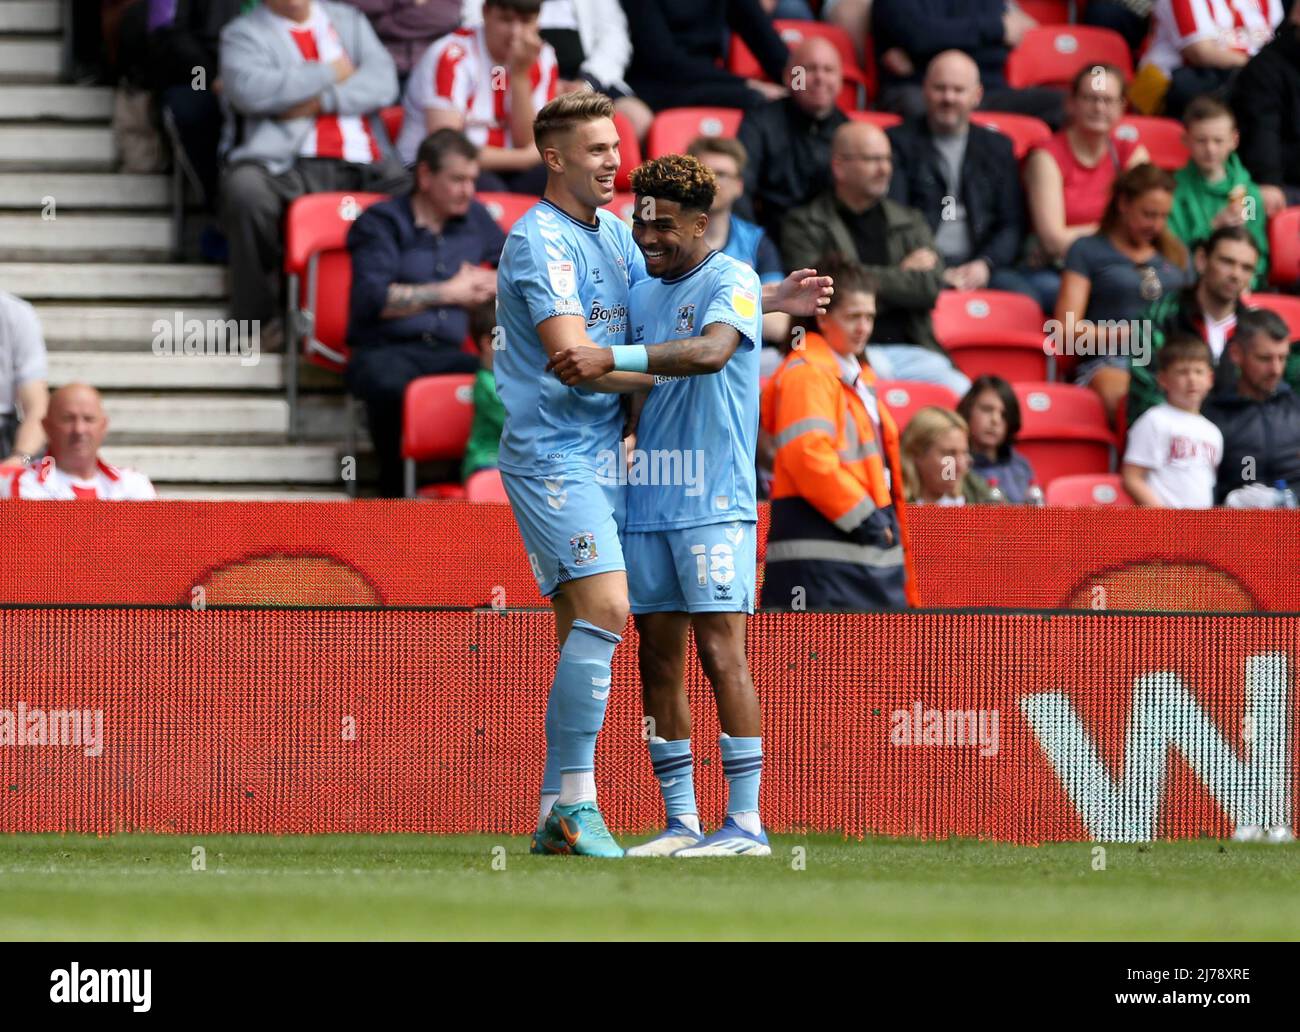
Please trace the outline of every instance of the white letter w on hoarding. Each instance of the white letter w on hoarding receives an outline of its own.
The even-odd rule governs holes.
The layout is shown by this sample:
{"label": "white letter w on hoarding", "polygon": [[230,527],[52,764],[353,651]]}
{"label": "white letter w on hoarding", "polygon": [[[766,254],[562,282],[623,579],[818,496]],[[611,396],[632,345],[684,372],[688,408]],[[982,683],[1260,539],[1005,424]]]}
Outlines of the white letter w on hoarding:
{"label": "white letter w on hoarding", "polygon": [[1246,663],[1245,690],[1245,760],[1239,757],[1175,672],[1149,673],[1135,679],[1133,707],[1126,736],[1122,779],[1116,784],[1066,694],[1060,693],[1035,694],[1022,699],[1020,706],[1094,841],[1147,841],[1153,838],[1166,775],[1169,745],[1176,746],[1234,824],[1270,826],[1291,823],[1286,727],[1288,712],[1289,671],[1285,652],[1250,657]]}

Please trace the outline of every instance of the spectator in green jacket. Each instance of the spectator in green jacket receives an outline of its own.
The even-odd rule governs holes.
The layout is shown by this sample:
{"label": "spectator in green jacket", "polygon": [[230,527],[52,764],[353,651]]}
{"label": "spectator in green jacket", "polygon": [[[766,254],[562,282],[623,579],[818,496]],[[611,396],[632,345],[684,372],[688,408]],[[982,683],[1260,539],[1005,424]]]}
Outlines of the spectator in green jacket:
{"label": "spectator in green jacket", "polygon": [[1234,115],[1224,103],[1209,96],[1200,96],[1189,104],[1184,115],[1185,141],[1192,158],[1175,176],[1176,184],[1173,207],[1168,222],[1169,229],[1191,250],[1215,230],[1228,226],[1245,226],[1255,240],[1260,256],[1253,285],[1254,289],[1264,289],[1268,266],[1268,245],[1265,210],[1260,191],[1237,154],[1239,136]]}
{"label": "spectator in green jacket", "polygon": [[481,304],[470,311],[469,327],[480,354],[480,367],[475,377],[472,396],[474,412],[470,435],[462,465],[462,479],[467,480],[476,471],[497,467],[498,450],[504,419],[504,408],[497,391],[493,369],[494,345],[496,338],[495,300]]}

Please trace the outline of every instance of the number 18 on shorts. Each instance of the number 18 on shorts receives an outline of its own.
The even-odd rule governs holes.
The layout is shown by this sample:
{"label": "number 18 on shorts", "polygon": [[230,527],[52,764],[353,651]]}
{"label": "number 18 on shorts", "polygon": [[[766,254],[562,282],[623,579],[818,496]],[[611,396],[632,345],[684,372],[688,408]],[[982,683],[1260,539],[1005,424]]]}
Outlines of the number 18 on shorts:
{"label": "number 18 on shorts", "polygon": [[754,612],[756,574],[756,523],[735,521],[686,528],[625,533],[623,538],[631,611],[635,613],[670,612]]}

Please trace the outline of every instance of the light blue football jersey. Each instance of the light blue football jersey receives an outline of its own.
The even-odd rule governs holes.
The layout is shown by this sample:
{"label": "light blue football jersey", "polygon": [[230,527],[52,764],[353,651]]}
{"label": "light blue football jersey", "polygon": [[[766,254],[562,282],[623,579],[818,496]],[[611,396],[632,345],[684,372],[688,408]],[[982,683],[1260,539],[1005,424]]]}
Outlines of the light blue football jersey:
{"label": "light blue football jersey", "polygon": [[626,529],[640,531],[699,526],[727,521],[757,520],[755,454],[759,414],[761,326],[761,284],[753,268],[720,252],[713,252],[691,271],[672,279],[647,278],[635,284],[631,292],[631,343],[650,345],[673,339],[700,336],[707,325],[720,321],[736,328],[742,336],[736,351],[720,372],[686,377],[657,377],[641,414],[633,462],[626,474],[628,484]]}
{"label": "light blue football jersey", "polygon": [[498,461],[501,470],[529,476],[593,475],[602,452],[617,451],[624,421],[618,395],[567,387],[552,373],[545,370],[548,359],[535,327],[551,316],[585,316],[588,337],[599,346],[626,344],[629,287],[646,276],[644,260],[625,223],[610,212],[598,208],[595,227],[581,222],[544,199],[517,220],[506,240],[498,270],[497,314],[500,348],[494,353],[494,373],[505,416]]}

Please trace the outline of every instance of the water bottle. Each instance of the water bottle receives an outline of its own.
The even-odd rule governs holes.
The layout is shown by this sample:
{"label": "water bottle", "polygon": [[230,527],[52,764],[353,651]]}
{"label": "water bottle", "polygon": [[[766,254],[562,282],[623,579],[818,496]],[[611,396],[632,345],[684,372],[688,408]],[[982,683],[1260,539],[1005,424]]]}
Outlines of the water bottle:
{"label": "water bottle", "polygon": [[1032,507],[1045,507],[1045,497],[1042,489],[1037,482],[1032,482],[1025,495],[1025,504]]}
{"label": "water bottle", "polygon": [[996,477],[989,477],[987,481],[990,491],[988,504],[1004,504],[1006,501],[1005,493],[998,487],[998,481]]}
{"label": "water bottle", "polygon": [[1277,507],[1287,509],[1295,509],[1300,508],[1300,502],[1297,501],[1296,493],[1288,485],[1284,479],[1280,479],[1275,482],[1275,489],[1278,493],[1278,503]]}

